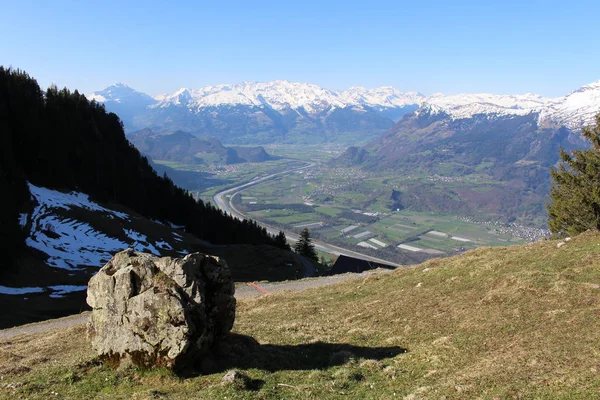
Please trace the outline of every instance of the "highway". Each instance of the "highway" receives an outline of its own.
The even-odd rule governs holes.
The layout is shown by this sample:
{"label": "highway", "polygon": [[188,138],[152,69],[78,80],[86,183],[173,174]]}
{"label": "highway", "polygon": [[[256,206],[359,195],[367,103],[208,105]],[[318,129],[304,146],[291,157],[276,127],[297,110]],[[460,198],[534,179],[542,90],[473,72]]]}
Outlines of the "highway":
{"label": "highway", "polygon": [[[213,201],[217,207],[235,217],[242,219],[247,218],[233,205],[232,200],[235,195],[250,187],[273,179],[276,177],[293,173],[316,165],[312,163],[304,166],[291,169],[268,175],[260,178],[256,178],[251,181],[235,187],[219,192],[213,196]],[[398,267],[404,266],[393,262],[364,254],[320,241],[315,239],[311,239],[315,248],[321,251],[336,255],[343,255],[374,262],[386,264]],[[255,221],[268,230],[271,235],[277,235],[281,229],[270,226],[259,221]],[[283,230],[289,243],[296,242],[300,236],[295,233]]]}

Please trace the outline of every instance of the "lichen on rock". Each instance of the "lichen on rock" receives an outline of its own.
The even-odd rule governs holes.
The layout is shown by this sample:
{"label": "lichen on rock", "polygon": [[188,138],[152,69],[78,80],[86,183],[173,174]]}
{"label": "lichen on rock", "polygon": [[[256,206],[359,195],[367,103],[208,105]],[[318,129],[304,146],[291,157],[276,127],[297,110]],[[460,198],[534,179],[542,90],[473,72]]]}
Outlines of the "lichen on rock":
{"label": "lichen on rock", "polygon": [[88,286],[87,301],[93,310],[88,323],[88,338],[101,359],[115,365],[132,364],[144,367],[158,365],[170,368],[179,368],[199,361],[219,339],[231,331],[235,317],[234,285],[227,264],[218,258],[195,252],[182,258],[158,257],[129,249],[118,253],[91,279]]}

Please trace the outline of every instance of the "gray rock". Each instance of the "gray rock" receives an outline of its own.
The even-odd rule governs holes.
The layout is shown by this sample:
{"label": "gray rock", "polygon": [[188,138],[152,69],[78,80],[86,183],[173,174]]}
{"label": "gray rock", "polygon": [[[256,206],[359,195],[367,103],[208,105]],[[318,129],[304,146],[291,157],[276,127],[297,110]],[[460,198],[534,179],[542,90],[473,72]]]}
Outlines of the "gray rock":
{"label": "gray rock", "polygon": [[158,257],[129,249],[118,253],[89,281],[87,295],[87,302],[93,310],[88,323],[88,337],[101,359],[114,365],[124,365],[133,364],[145,367],[157,365],[176,368],[197,362],[221,338],[231,330],[235,317],[234,287],[229,269],[223,260],[199,253],[190,254],[182,258]]}
{"label": "gray rock", "polygon": [[237,389],[247,389],[251,382],[251,379],[245,374],[239,371],[235,370],[230,370],[222,377],[221,381],[222,385],[232,386]]}

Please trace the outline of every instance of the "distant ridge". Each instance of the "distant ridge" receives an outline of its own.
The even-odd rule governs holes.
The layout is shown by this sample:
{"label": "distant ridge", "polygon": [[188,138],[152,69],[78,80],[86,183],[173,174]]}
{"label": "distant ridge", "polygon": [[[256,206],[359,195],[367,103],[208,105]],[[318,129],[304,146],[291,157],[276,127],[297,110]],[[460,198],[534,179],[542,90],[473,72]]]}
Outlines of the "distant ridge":
{"label": "distant ridge", "polygon": [[548,98],[530,93],[517,95],[475,94],[468,93],[449,95],[438,93],[428,96],[415,92],[403,92],[390,86],[371,89],[353,87],[344,91],[328,90],[312,84],[279,80],[268,82],[246,82],[208,86],[197,89],[182,88],[174,92],[153,98],[122,84],[115,84],[101,91],[90,93],[87,98],[106,104],[109,110],[121,115],[129,131],[150,127],[155,127],[169,131],[183,130],[200,136],[212,136],[229,143],[308,142],[342,141],[348,143],[364,142],[376,138],[404,116],[424,108],[439,110],[454,119],[466,119],[485,114],[488,118],[534,114],[539,122],[563,125],[576,131],[593,120],[594,115],[600,111],[600,81],[585,85],[562,97]]}
{"label": "distant ridge", "polygon": [[203,137],[197,137],[189,133],[178,131],[168,134],[156,133],[149,128],[131,133],[127,138],[139,149],[141,153],[155,160],[171,161],[180,163],[195,164],[232,164],[248,162],[261,162],[274,159],[272,155],[267,154],[263,147],[224,147],[217,138]]}

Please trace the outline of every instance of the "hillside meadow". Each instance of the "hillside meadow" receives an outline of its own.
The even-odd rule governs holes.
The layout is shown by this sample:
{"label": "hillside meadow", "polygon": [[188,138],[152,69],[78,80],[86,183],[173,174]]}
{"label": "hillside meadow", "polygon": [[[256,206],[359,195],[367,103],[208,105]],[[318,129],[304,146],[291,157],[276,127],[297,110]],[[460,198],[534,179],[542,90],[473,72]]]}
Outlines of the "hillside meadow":
{"label": "hillside meadow", "polygon": [[[98,362],[87,343],[83,326],[15,337],[0,341],[0,398],[27,399],[66,398],[133,399],[327,399],[350,398],[381,399],[503,399],[507,398],[582,399],[600,398],[600,349],[597,342],[600,329],[600,233],[587,232],[558,247],[558,241],[548,240],[520,246],[476,249],[452,258],[431,260],[417,266],[301,292],[285,292],[239,301],[234,332],[219,349],[218,356],[202,365],[204,372],[184,371],[178,375],[161,369],[143,371],[135,368],[115,370]],[[227,385],[220,381],[231,368],[248,375],[248,379]]]}

